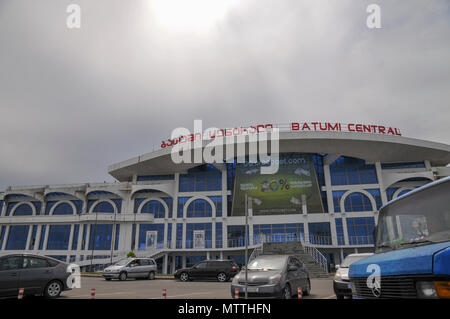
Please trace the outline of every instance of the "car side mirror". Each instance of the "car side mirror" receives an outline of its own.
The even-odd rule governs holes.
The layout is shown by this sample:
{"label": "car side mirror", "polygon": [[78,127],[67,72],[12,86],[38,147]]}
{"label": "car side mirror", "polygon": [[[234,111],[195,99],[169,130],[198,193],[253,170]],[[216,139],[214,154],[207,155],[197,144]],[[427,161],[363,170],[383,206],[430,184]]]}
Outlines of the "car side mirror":
{"label": "car side mirror", "polygon": [[288,270],[289,272],[293,271],[297,271],[298,269],[298,267],[294,266],[289,266]]}

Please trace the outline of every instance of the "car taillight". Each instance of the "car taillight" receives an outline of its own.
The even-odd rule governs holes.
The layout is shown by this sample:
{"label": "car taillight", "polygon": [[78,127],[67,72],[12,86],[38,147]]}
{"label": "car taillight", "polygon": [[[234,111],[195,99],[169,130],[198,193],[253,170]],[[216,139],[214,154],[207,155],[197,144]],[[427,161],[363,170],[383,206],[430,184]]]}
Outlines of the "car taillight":
{"label": "car taillight", "polygon": [[233,271],[236,271],[237,269],[236,265],[235,267],[234,265],[232,268]]}

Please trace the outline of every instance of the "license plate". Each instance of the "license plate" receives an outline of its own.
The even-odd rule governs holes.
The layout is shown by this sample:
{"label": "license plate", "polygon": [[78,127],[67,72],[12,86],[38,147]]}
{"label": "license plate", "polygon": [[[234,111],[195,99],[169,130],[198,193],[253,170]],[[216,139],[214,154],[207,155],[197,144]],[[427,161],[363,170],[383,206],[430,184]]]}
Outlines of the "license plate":
{"label": "license plate", "polygon": [[258,288],[256,287],[247,287],[247,291],[250,292],[255,293],[253,292],[258,292]]}

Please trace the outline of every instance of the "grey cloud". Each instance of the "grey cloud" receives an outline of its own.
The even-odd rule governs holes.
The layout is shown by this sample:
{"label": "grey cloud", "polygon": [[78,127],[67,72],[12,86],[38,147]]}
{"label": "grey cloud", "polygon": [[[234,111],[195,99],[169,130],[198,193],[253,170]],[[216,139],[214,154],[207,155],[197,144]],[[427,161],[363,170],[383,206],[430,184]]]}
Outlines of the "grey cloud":
{"label": "grey cloud", "polygon": [[[107,165],[150,151],[177,126],[192,128],[194,119],[203,119],[205,126],[223,127],[264,122],[284,122],[304,120],[353,121],[391,125],[401,128],[407,136],[449,143],[450,62],[450,10],[448,1],[377,1],[382,9],[383,29],[371,31],[365,27],[366,7],[372,1],[292,0],[279,1],[259,0],[240,1],[212,29],[204,33],[176,32],[159,28],[154,24],[154,16],[143,1],[80,0],[76,1],[48,0],[43,1],[3,0],[0,4],[0,186],[100,181],[113,179],[106,172]],[[66,5],[79,2],[83,11],[81,30],[69,30],[65,27]]]}

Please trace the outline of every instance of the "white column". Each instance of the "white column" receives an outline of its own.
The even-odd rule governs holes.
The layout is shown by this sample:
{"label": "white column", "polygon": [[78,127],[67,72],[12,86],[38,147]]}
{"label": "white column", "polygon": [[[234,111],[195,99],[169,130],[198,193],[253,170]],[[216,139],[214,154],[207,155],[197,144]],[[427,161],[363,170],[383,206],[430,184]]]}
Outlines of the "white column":
{"label": "white column", "polygon": [[0,212],[0,217],[5,216],[6,212],[7,202],[6,200],[3,200],[3,206],[1,211]]}
{"label": "white column", "polygon": [[183,224],[182,241],[182,248],[185,249],[186,247],[186,230],[187,226],[186,224],[186,220],[183,219]]}
{"label": "white column", "polygon": [[47,247],[49,234],[50,226],[52,225],[46,225],[44,240],[43,245],[43,250],[47,250]]}
{"label": "white column", "polygon": [[[90,229],[91,224],[85,224],[86,230],[86,238],[84,250],[89,250],[89,246],[90,236],[91,229]],[[95,243],[94,244],[95,246]]]}
{"label": "white column", "polygon": [[136,223],[136,228],[135,239],[135,243],[134,250],[138,251],[139,249],[139,240],[140,224],[138,223]]}
{"label": "white column", "polygon": [[73,242],[74,233],[75,229],[74,231],[75,226],[73,223],[71,226],[69,239],[68,248],[69,251],[73,250],[73,246],[72,248]]}
{"label": "white column", "polygon": [[324,165],[324,171],[325,185],[327,197],[327,202],[328,210],[330,221],[330,226],[332,241],[332,245],[334,246],[338,246],[338,241],[337,236],[335,218],[334,213],[334,205],[331,184],[331,178],[330,169],[329,165]]}
{"label": "white column", "polygon": [[182,268],[186,268],[186,255],[183,255],[182,258]]}
{"label": "white column", "polygon": [[25,250],[33,250],[29,247],[31,240],[33,228],[33,226],[31,223],[29,226],[27,237],[26,243]]}
{"label": "white column", "polygon": [[6,227],[5,233],[4,234],[3,241],[1,249],[4,250],[6,249],[6,246],[8,239],[10,228],[12,226],[8,225],[4,225],[4,227]]}
{"label": "white column", "polygon": [[346,217],[344,216],[342,216],[342,225],[344,237],[344,245],[347,246],[349,245],[348,231],[347,226]]}
{"label": "white column", "polygon": [[172,221],[172,230],[171,228],[172,236],[171,247],[169,248],[173,249],[176,249],[176,244],[177,240],[176,236],[177,224],[175,219],[173,223]]}
{"label": "white column", "polygon": [[212,240],[211,245],[211,246],[214,250],[216,247],[216,223],[215,219],[216,221],[215,217],[212,223],[212,229],[211,242]]}
{"label": "white column", "polygon": [[227,228],[228,226],[226,222],[224,220],[222,223],[222,247],[224,248],[228,248],[228,231],[227,233],[228,228]]}
{"label": "white column", "polygon": [[309,243],[309,227],[307,219],[305,219],[303,220],[304,230],[304,239],[305,243]]}
{"label": "white column", "polygon": [[[387,203],[387,198],[385,186],[383,182],[382,173],[381,163],[379,162],[375,162],[375,165],[377,177],[379,185],[382,203],[383,205]],[[373,210],[377,210],[375,206]]]}
{"label": "white column", "polygon": [[42,225],[38,225],[37,228],[36,236],[35,238],[35,242],[33,247],[33,251],[34,249],[35,251],[39,249],[40,237],[41,237]]}
{"label": "white column", "polygon": [[168,221],[169,220],[165,219],[164,224],[164,235],[163,244],[163,248],[168,248]]}
{"label": "white column", "polygon": [[207,257],[206,255],[207,258],[205,259],[209,260],[211,256],[210,253],[210,251],[207,251]]}
{"label": "white column", "polygon": [[165,254],[163,260],[163,265],[162,269],[163,267],[162,271],[163,269],[163,274],[167,274],[168,273],[167,269],[168,271],[167,267],[168,269],[168,254]]}

